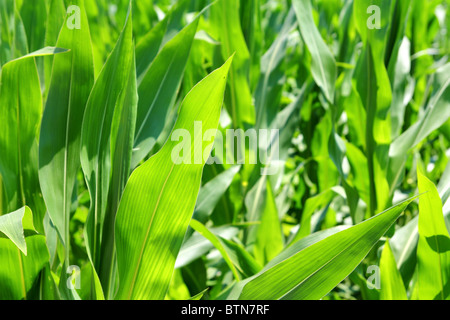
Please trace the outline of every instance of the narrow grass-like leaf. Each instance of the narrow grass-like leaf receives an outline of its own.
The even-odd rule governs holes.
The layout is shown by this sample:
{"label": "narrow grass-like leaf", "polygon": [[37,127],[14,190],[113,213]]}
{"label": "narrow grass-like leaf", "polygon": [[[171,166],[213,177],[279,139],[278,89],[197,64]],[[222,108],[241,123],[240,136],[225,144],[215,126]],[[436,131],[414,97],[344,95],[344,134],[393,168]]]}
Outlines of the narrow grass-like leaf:
{"label": "narrow grass-like leaf", "polygon": [[253,105],[249,82],[248,81],[248,75],[250,64],[250,55],[240,26],[239,11],[239,0],[219,0],[211,7],[211,20],[213,21],[215,33],[221,43],[221,48],[222,58],[226,59],[234,53],[236,53],[233,65],[231,68],[225,103],[232,120],[234,128],[244,128],[244,123],[251,124],[255,124],[255,110]]}
{"label": "narrow grass-like leaf", "polygon": [[317,209],[323,208],[333,199],[334,193],[332,189],[329,190],[308,199],[305,204],[303,211],[299,229],[292,241],[293,243],[311,234],[311,219],[313,215]]}
{"label": "narrow grass-like leaf", "polygon": [[126,24],[120,36],[114,49],[94,85],[87,104],[82,126],[81,147],[81,163],[91,198],[90,211],[87,222],[86,236],[88,241],[87,245],[89,254],[96,268],[100,266],[100,248],[108,197],[111,175],[111,135],[115,111],[117,107],[123,103],[133,65],[134,55],[134,46],[132,40],[132,31],[131,12],[129,12]]}
{"label": "narrow grass-like leaf", "polygon": [[207,293],[209,289],[208,288],[199,293],[189,299],[190,300],[201,300],[203,296]]}
{"label": "narrow grass-like leaf", "polygon": [[[198,233],[193,233],[187,240],[186,237],[182,245],[176,260],[175,268],[179,268],[184,267],[188,265],[194,261],[199,258],[213,248],[213,246],[210,241],[209,241]],[[223,239],[230,239],[238,234],[239,230],[238,228],[232,226],[226,225],[220,227],[214,228],[210,228],[210,231],[219,236]]]}
{"label": "narrow grass-like leaf", "polygon": [[274,257],[283,250],[284,241],[281,229],[281,225],[276,205],[272,187],[269,180],[267,180],[266,191],[266,195],[264,201],[263,211],[261,217],[261,222],[257,227],[254,251],[254,255],[259,264],[264,265],[274,258]]}
{"label": "narrow grass-like leaf", "polygon": [[[55,46],[58,40],[59,35],[64,22],[65,22],[66,8],[63,0],[50,0],[49,3],[47,20],[46,24],[45,41],[45,46]],[[46,99],[50,85],[53,62],[53,57],[52,56],[44,58],[44,68],[45,86],[44,99]]]}
{"label": "narrow grass-like leaf", "polygon": [[444,300],[448,298],[450,294],[450,237],[445,222],[442,209],[442,203],[437,190],[433,183],[425,176],[419,166],[417,170],[418,178],[419,192],[424,193],[419,200],[419,241],[417,251],[418,267],[418,297],[422,300]]}
{"label": "narrow grass-like leaf", "polygon": [[450,72],[450,64],[446,64],[437,71],[434,83],[434,92],[428,104],[425,114],[413,125],[396,139],[391,145],[389,151],[390,162],[389,165],[389,174],[388,179],[393,189],[397,184],[401,176],[408,152],[424,139],[432,132],[444,124],[450,117],[450,80],[448,76]]}
{"label": "narrow grass-like leaf", "polygon": [[314,22],[312,9],[311,0],[294,0],[293,4],[297,17],[302,37],[312,57],[311,72],[316,83],[322,90],[328,101],[332,103],[334,102],[335,89],[335,83],[337,75],[337,72],[335,60],[330,50],[322,38]]}
{"label": "narrow grass-like leaf", "polygon": [[28,42],[28,47],[31,52],[35,51],[44,46],[45,38],[45,27],[47,16],[47,8],[45,0],[36,0],[36,2],[31,5],[25,1],[22,5],[20,10],[20,14],[22,18],[25,28],[27,36]]}
{"label": "narrow grass-like leaf", "polygon": [[419,237],[418,232],[418,216],[417,216],[403,227],[397,230],[394,235],[390,240],[390,246],[395,258],[404,283],[408,284],[413,276],[416,268],[417,258],[416,254],[418,241]]}
{"label": "narrow grass-like leaf", "polygon": [[84,7],[84,0],[72,0],[71,3],[80,7],[81,12],[80,29],[71,29],[64,23],[58,39],[57,45],[64,48],[70,49],[70,52],[55,56],[53,66],[52,77],[41,127],[39,149],[39,173],[41,189],[45,200],[50,218],[57,229],[64,244],[68,247],[69,237],[69,224],[72,200],[78,170],[80,166],[79,154],[80,150],[81,128],[85,108],[94,80],[93,61],[88,22]]}
{"label": "narrow grass-like leaf", "polygon": [[225,193],[232,183],[233,179],[240,170],[241,166],[235,166],[231,168],[218,175],[213,179],[204,185],[200,190],[193,218],[203,223],[207,220]]}
{"label": "narrow grass-like leaf", "polygon": [[42,110],[42,103],[39,79],[34,57],[53,54],[64,51],[54,48],[45,48],[5,64],[2,69],[1,76],[0,99],[0,121],[2,125],[0,132],[0,175],[2,176],[7,210],[11,212],[27,205],[32,209],[35,227],[38,231],[43,232],[43,217],[45,213],[42,199],[39,194],[39,187],[37,161],[38,154],[37,139]]}
{"label": "narrow grass-like leaf", "polygon": [[198,18],[168,42],[157,56],[149,68],[148,72],[144,76],[138,90],[139,94],[139,102],[138,106],[134,152],[132,162],[132,168],[134,168],[145,158],[154,146],[165,125],[165,120],[177,94],[188,58],[190,50],[198,25]]}
{"label": "narrow grass-like leaf", "polygon": [[1,285],[0,296],[0,300],[6,300],[39,299],[39,293],[32,289],[39,280],[41,272],[45,266],[48,266],[49,257],[44,235],[32,235],[25,238],[27,251],[26,257],[10,239],[0,237],[0,262],[0,281]]}
{"label": "narrow grass-like leaf", "polygon": [[[202,172],[206,159],[197,164],[191,164],[195,157],[198,161],[198,156],[210,155],[212,145],[204,147],[200,141],[206,130],[217,130],[227,75],[232,59],[229,59],[224,66],[211,74],[194,88],[182,103],[174,131],[178,134],[184,132],[182,147],[187,148],[181,157],[180,143],[176,143],[173,136],[158,153],[133,172],[125,190],[118,211],[116,223],[116,242],[120,284],[116,299],[163,299],[169,286],[176,258],[195,207],[195,202],[200,188]],[[202,121],[202,131],[195,131],[195,139],[191,140],[195,121]],[[178,190],[184,190],[181,195]]]}
{"label": "narrow grass-like leaf", "polygon": [[0,217],[0,258],[2,262],[0,265],[0,282],[1,286],[0,295],[0,300],[4,300],[39,299],[39,293],[32,289],[38,287],[40,273],[44,267],[49,267],[48,263],[49,257],[44,236],[36,234],[33,223],[33,219],[31,211],[28,207],[24,207],[16,211]]}
{"label": "narrow grass-like leaf", "polygon": [[[238,299],[298,299],[303,300],[320,299],[336,286],[355,269],[378,241],[397,219],[412,200],[412,198],[362,223],[333,235],[302,250],[268,269],[261,272],[242,284],[243,288]],[[235,289],[239,293],[239,288]]]}
{"label": "narrow grass-like leaf", "polygon": [[255,125],[258,128],[268,128],[271,122],[276,117],[278,110],[279,102],[282,93],[284,73],[282,69],[282,62],[285,57],[285,53],[288,41],[288,37],[290,32],[296,23],[294,10],[291,10],[285,20],[282,30],[272,45],[262,58],[261,65],[261,76],[255,91],[256,122]]}
{"label": "narrow grass-like leaf", "polygon": [[399,271],[397,267],[396,261],[389,244],[389,241],[386,241],[381,257],[380,262],[380,298],[383,300],[406,300],[408,299],[403,281]]}
{"label": "narrow grass-like leaf", "polygon": [[139,41],[136,45],[136,53],[137,73],[138,85],[140,85],[143,77],[147,72],[153,61],[162,48],[167,43],[176,36],[181,18],[186,10],[187,2],[185,0],[175,4],[162,20],[145,35]]}
{"label": "narrow grass-like leaf", "polygon": [[116,106],[115,115],[113,123],[111,142],[112,170],[107,210],[103,233],[101,259],[100,275],[104,289],[111,299],[113,298],[111,289],[113,286],[112,281],[117,274],[113,272],[115,265],[114,232],[115,219],[117,211],[122,194],[130,174],[132,153],[136,121],[137,105],[138,100],[135,62],[133,61],[123,102]]}
{"label": "narrow grass-like leaf", "polygon": [[219,237],[214,234],[210,231],[201,223],[194,219],[190,221],[190,226],[199,233],[211,242],[214,246],[220,253],[230,269],[231,270],[236,281],[240,281],[241,277],[224,244]]}

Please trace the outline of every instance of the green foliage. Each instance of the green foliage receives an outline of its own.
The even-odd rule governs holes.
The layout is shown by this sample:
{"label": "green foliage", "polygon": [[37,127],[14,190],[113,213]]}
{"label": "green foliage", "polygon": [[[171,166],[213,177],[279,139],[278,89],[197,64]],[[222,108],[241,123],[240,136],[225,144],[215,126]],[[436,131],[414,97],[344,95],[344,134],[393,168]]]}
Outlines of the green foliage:
{"label": "green foliage", "polygon": [[0,0],[0,299],[84,300],[141,299],[337,299],[413,299],[442,300],[450,298],[450,73],[448,32],[450,11],[447,1],[397,0],[175,0],[38,0]]}

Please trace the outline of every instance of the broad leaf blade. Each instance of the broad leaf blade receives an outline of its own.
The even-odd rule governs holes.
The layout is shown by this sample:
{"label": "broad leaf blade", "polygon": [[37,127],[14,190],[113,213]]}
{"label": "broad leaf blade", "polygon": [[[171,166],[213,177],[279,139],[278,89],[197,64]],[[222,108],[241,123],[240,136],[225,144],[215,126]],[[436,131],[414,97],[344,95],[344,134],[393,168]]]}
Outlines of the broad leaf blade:
{"label": "broad leaf blade", "polygon": [[[194,140],[189,142],[191,134],[183,139],[182,146],[190,150],[183,152],[183,158],[176,151],[177,143],[171,140],[154,156],[143,165],[134,171],[128,182],[119,207],[116,223],[116,242],[120,285],[116,299],[163,299],[169,286],[176,258],[193,212],[200,187],[202,172],[206,159],[197,164],[186,164],[182,161],[189,163],[199,156],[209,155],[213,146],[203,147],[198,140],[206,130],[217,130],[227,75],[231,62],[230,58],[225,65],[211,74],[196,86],[185,99],[182,104],[174,132],[194,133],[194,122],[202,120],[202,129]],[[181,195],[178,190],[184,190]]]}
{"label": "broad leaf blade", "polygon": [[139,97],[133,159],[132,160],[132,168],[134,168],[146,157],[155,145],[158,138],[164,128],[166,118],[178,91],[189,55],[192,43],[197,29],[198,18],[166,44],[150,66],[148,71],[143,77],[138,89]]}
{"label": "broad leaf blade", "polygon": [[297,17],[302,37],[305,42],[312,57],[312,61],[311,72],[316,83],[322,90],[329,102],[334,102],[336,76],[337,72],[335,60],[329,49],[322,38],[314,22],[312,10],[311,0],[294,0],[293,4]]}
{"label": "broad leaf blade", "polygon": [[325,295],[354,270],[377,242],[396,220],[413,199],[410,199],[362,223],[333,235],[311,246],[306,248],[268,269],[263,271],[251,279],[243,288],[238,299],[298,299],[302,300],[319,299]]}
{"label": "broad leaf blade", "polygon": [[111,175],[111,138],[114,115],[118,107],[123,104],[129,80],[129,75],[132,70],[134,58],[134,47],[132,39],[132,31],[131,12],[128,12],[128,18],[125,26],[112,52],[94,85],[87,104],[82,126],[81,147],[81,163],[91,198],[90,212],[86,224],[86,232],[88,252],[96,268],[100,265],[100,247],[107,204]]}
{"label": "broad leaf blade", "polygon": [[225,59],[235,53],[234,63],[231,68],[225,102],[228,112],[230,115],[234,128],[244,127],[244,124],[255,124],[255,110],[253,105],[248,76],[250,65],[250,56],[240,24],[239,13],[239,0],[219,0],[211,7],[211,21],[217,38],[221,43],[221,48],[222,58]]}
{"label": "broad leaf blade", "polygon": [[408,300],[404,284],[396,263],[395,258],[393,254],[388,241],[387,240],[381,255],[380,264],[380,298],[383,300]]}
{"label": "broad leaf blade", "polygon": [[74,0],[70,3],[80,6],[81,14],[81,28],[72,30],[64,23],[58,39],[57,45],[71,51],[54,57],[52,77],[47,101],[42,121],[39,148],[39,169],[40,185],[50,218],[56,227],[65,245],[69,242],[69,223],[73,193],[80,163],[79,157],[82,121],[86,105],[94,80],[93,60],[88,23],[83,0]]}
{"label": "broad leaf blade", "polygon": [[9,62],[2,67],[1,74],[0,101],[0,120],[2,127],[0,134],[0,176],[2,176],[6,206],[9,212],[16,210],[21,207],[28,205],[32,210],[35,225],[38,231],[43,232],[43,217],[45,213],[42,199],[39,195],[39,187],[37,161],[38,154],[37,139],[42,110],[42,101],[38,74],[34,57],[48,55],[65,51],[57,48],[44,48],[33,53]]}
{"label": "broad leaf blade", "polygon": [[49,256],[44,235],[33,235],[26,238],[27,256],[24,255],[11,240],[0,237],[0,262],[0,281],[1,285],[0,296],[0,300],[5,300],[38,299],[38,295],[31,292],[34,286],[39,279],[41,271],[48,265]]}
{"label": "broad leaf blade", "polygon": [[450,293],[450,237],[445,222],[442,209],[442,203],[437,190],[433,183],[422,173],[420,168],[418,168],[418,178],[419,192],[424,193],[419,200],[419,241],[417,251],[418,267],[418,295],[419,299],[446,300]]}
{"label": "broad leaf blade", "polygon": [[281,225],[276,205],[272,187],[268,178],[266,185],[266,194],[265,201],[261,218],[261,222],[257,227],[254,251],[254,255],[258,263],[262,265],[266,264],[282,251],[284,243],[284,241],[281,229]]}

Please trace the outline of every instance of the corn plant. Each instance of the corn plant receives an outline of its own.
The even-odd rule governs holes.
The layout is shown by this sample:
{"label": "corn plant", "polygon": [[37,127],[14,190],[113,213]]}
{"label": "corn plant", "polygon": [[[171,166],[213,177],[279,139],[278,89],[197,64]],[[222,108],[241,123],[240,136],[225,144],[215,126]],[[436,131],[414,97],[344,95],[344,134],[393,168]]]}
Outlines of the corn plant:
{"label": "corn plant", "polygon": [[447,1],[391,0],[0,0],[0,300],[81,300],[290,300],[317,299],[450,300],[450,37],[450,9]]}

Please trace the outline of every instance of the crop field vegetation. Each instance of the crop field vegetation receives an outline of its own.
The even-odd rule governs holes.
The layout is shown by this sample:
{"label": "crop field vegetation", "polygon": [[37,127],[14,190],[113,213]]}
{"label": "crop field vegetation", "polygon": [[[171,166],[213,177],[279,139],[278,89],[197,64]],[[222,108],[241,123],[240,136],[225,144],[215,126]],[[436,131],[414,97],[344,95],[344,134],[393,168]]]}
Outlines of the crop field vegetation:
{"label": "crop field vegetation", "polygon": [[[450,2],[441,0],[0,0],[0,300],[450,300]],[[225,312],[268,312],[267,304],[241,305],[231,302]],[[218,309],[188,305],[182,312],[212,315]]]}

